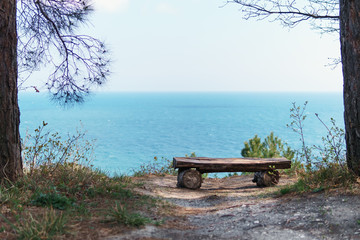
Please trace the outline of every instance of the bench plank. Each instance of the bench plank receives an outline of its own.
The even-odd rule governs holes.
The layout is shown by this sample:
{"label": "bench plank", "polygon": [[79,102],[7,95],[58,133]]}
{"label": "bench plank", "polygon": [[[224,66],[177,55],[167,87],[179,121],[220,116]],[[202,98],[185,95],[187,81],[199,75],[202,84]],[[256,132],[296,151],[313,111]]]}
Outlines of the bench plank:
{"label": "bench plank", "polygon": [[199,172],[203,173],[222,172],[247,172],[270,171],[276,169],[286,169],[291,167],[291,161],[285,158],[217,158],[195,157],[173,157],[173,168],[196,168]]}

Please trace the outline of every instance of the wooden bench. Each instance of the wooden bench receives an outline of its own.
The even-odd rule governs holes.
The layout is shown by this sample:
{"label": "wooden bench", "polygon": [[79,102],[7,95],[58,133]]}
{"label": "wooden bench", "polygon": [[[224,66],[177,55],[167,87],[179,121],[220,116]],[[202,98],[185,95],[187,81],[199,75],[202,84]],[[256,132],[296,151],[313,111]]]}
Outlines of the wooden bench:
{"label": "wooden bench", "polygon": [[257,186],[270,186],[278,183],[280,177],[277,169],[287,169],[291,167],[291,161],[284,158],[217,158],[195,157],[173,157],[173,167],[178,170],[177,186],[192,189],[197,189],[201,187],[202,179],[201,174],[206,173],[231,172],[255,172],[253,182],[256,182]]}

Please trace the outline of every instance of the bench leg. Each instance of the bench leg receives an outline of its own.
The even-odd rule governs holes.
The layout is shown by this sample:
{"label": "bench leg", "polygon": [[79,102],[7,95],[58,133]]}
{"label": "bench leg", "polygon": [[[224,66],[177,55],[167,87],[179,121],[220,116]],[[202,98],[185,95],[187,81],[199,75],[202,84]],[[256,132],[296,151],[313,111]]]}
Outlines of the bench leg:
{"label": "bench leg", "polygon": [[274,171],[267,171],[259,172],[255,172],[254,177],[254,178],[252,181],[256,183],[258,187],[264,187],[273,186],[279,183],[280,175],[278,171],[276,170],[272,170]]}
{"label": "bench leg", "polygon": [[202,179],[201,173],[199,171],[192,169],[180,169],[178,170],[177,187],[183,187],[191,189],[197,189],[201,187]]}

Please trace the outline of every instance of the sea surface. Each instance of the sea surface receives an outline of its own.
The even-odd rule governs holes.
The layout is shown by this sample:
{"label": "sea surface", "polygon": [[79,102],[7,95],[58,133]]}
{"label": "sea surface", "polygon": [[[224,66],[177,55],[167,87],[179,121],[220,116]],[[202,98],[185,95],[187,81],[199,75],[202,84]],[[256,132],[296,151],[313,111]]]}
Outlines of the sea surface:
{"label": "sea surface", "polygon": [[176,156],[182,156],[195,152],[197,156],[212,157],[241,157],[241,151],[245,142],[256,134],[262,138],[273,132],[295,149],[300,147],[299,136],[286,126],[291,122],[290,111],[293,102],[300,106],[309,101],[305,112],[308,116],[304,123],[305,138],[308,145],[321,144],[321,137],[326,135],[326,129],[316,117],[317,112],[324,122],[330,125],[330,118],[334,118],[339,126],[343,128],[343,102],[341,93],[251,93],[238,92],[234,93],[96,93],[89,97],[85,103],[69,108],[63,108],[50,101],[48,96],[34,93],[21,93],[19,99],[21,114],[21,122],[20,126],[22,138],[28,132],[32,132],[44,121],[48,123],[47,129],[65,135],[73,133],[82,125],[87,132],[86,136],[89,140],[96,139],[94,165],[110,174],[131,174],[133,169],[152,160],[155,156],[171,159]]}

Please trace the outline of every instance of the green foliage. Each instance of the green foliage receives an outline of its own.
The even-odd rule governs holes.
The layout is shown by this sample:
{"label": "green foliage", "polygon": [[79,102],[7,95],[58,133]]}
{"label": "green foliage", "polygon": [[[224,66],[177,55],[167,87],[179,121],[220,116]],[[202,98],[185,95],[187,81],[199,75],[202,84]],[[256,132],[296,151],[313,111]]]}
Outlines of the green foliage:
{"label": "green foliage", "polygon": [[63,210],[67,209],[72,206],[73,206],[74,202],[74,200],[68,198],[58,193],[38,193],[34,194],[30,203],[30,204],[43,207],[44,206],[51,207],[56,209]]}
{"label": "green foliage", "polygon": [[115,221],[118,223],[125,224],[123,225],[130,226],[139,227],[144,225],[152,221],[148,218],[144,217],[137,213],[130,213],[126,208],[126,207],[118,203],[116,203],[115,207],[111,209],[110,209],[109,213],[110,221]]}
{"label": "green foliage", "polygon": [[261,140],[256,134],[255,137],[251,139],[249,139],[249,142],[244,142],[245,147],[242,149],[241,154],[244,157],[262,157],[263,153],[262,154],[263,143],[262,145]]}
{"label": "green foliage", "polygon": [[[244,147],[241,152],[242,156],[245,157],[269,158],[273,158],[284,157],[292,161],[292,164],[290,169],[283,170],[286,174],[291,175],[295,173],[301,167],[299,162],[294,158],[295,152],[284,142],[272,132],[264,139],[263,143],[261,140],[256,134],[254,138],[250,139],[244,143]],[[246,175],[249,173],[243,173],[240,175]]]}
{"label": "green foliage", "polygon": [[281,139],[276,136],[275,137],[273,132],[271,132],[270,135],[265,138],[264,142],[261,142],[261,140],[256,134],[254,138],[250,139],[244,143],[244,147],[241,152],[242,156],[245,157],[250,157],[269,158],[284,157],[290,160],[294,157],[294,151],[292,151],[290,147],[285,143],[283,143]]}

